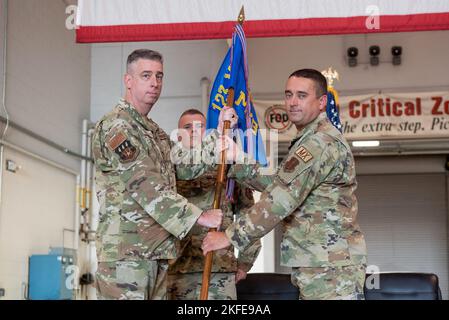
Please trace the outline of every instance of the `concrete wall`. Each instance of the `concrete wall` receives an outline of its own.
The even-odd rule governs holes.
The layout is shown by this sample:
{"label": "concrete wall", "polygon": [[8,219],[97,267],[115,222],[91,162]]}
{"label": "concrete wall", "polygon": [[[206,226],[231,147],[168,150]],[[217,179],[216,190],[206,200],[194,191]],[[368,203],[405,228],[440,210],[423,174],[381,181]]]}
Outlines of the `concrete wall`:
{"label": "concrete wall", "polygon": [[[2,93],[4,81],[4,48],[5,32],[6,10],[6,5],[4,1],[0,1],[0,97],[1,99],[3,93]],[[0,108],[2,108],[2,102],[0,102]]]}
{"label": "concrete wall", "polygon": [[[447,90],[449,86],[449,76],[446,71],[449,64],[446,57],[449,53],[449,31],[394,33],[363,35],[323,36],[294,38],[251,39],[248,45],[251,83],[255,97],[277,97],[282,98],[286,79],[292,71],[305,67],[309,67],[321,70],[326,69],[330,66],[338,70],[341,80],[335,83],[335,87],[341,95],[381,90],[386,91],[401,91],[442,89]],[[380,66],[369,66],[368,48],[372,45],[379,45],[381,49]],[[346,62],[346,49],[352,46],[358,47],[359,53],[358,60],[360,64],[356,67],[349,67]],[[402,62],[401,66],[393,66],[391,62],[391,48],[394,44],[403,47]]]}
{"label": "concrete wall", "polygon": [[[66,4],[61,0],[8,0],[8,24],[6,104],[11,120],[30,130],[72,150],[79,153],[81,147],[80,136],[82,119],[89,118],[90,100],[89,90],[90,86],[90,45],[75,44],[75,30],[66,30],[65,23],[68,16],[65,12]],[[7,133],[6,139],[39,154],[77,170],[79,169],[78,161],[16,132],[13,129]],[[1,115],[6,116],[2,109]]]}
{"label": "concrete wall", "polygon": [[[8,0],[6,84],[6,106],[11,121],[80,154],[82,119],[89,119],[90,99],[90,45],[75,45],[75,31],[66,29],[66,3],[61,0]],[[74,174],[70,174],[35,158],[5,147],[3,161],[12,160],[21,168],[15,173],[3,170],[0,201],[0,287],[6,290],[6,299],[23,299],[28,279],[28,257],[32,254],[47,254],[50,247],[61,247],[63,243],[63,228],[74,229],[75,214],[76,178]],[[80,161],[11,128],[5,134],[4,140],[59,164],[75,172],[79,171]],[[65,246],[73,248],[73,234],[65,233]],[[0,107],[2,117],[6,116],[5,111]],[[5,127],[0,124],[1,133]]]}
{"label": "concrete wall", "polygon": [[[5,149],[5,158],[20,164],[21,168],[15,173],[5,171],[3,175],[3,182],[0,227],[0,287],[5,288],[6,294],[4,299],[22,299],[26,294],[26,286],[28,282],[28,256],[35,254],[47,254],[50,247],[59,247],[74,248],[74,234],[70,231],[64,231],[64,229],[74,230],[75,196],[76,178],[70,174],[56,169],[49,165],[10,149]],[[44,181],[47,181],[45,188],[42,187]]]}

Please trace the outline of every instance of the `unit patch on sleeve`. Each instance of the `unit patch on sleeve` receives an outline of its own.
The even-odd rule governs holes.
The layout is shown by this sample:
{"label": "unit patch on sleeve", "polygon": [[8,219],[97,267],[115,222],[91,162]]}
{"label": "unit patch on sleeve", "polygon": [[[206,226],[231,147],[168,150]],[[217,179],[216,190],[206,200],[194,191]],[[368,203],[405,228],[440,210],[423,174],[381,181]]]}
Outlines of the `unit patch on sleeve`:
{"label": "unit patch on sleeve", "polygon": [[289,160],[285,162],[284,167],[284,171],[290,173],[294,171],[295,169],[299,164],[299,160],[294,156],[293,157],[289,159]]}
{"label": "unit patch on sleeve", "polygon": [[132,161],[136,159],[139,151],[136,147],[132,145],[131,141],[121,132],[119,132],[112,137],[107,144],[114,152],[120,156],[121,162],[126,163]]}

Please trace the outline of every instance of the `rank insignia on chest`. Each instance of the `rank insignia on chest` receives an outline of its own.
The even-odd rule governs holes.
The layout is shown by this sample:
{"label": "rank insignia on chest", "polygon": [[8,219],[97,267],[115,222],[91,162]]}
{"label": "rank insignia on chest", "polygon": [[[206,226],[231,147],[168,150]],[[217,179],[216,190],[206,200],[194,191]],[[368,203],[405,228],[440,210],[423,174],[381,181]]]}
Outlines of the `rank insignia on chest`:
{"label": "rank insignia on chest", "polygon": [[296,157],[292,157],[292,158],[285,162],[284,167],[284,171],[289,173],[293,172],[298,165],[299,165],[299,161]]}
{"label": "rank insignia on chest", "polygon": [[126,136],[120,131],[109,140],[108,145],[114,152],[120,156],[120,160],[124,163],[132,161],[136,159],[139,152],[137,148],[131,144],[130,140],[128,140]]}
{"label": "rank insignia on chest", "polygon": [[312,159],[313,159],[313,157],[311,153],[305,148],[301,146],[298,150],[295,151],[295,154],[302,160],[306,163]]}

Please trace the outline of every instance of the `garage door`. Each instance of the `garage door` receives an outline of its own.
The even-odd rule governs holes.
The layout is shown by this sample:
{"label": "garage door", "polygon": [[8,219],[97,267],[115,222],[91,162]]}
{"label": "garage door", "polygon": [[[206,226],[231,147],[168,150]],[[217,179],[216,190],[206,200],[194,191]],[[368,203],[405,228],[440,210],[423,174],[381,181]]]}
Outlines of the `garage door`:
{"label": "garage door", "polygon": [[359,218],[362,229],[366,236],[369,264],[378,266],[381,271],[404,271],[431,272],[438,275],[442,292],[444,298],[448,299],[448,267],[447,244],[447,230],[446,175],[442,173],[432,173],[430,174],[414,174],[362,175],[358,176],[359,187],[357,191],[357,196],[359,200]]}

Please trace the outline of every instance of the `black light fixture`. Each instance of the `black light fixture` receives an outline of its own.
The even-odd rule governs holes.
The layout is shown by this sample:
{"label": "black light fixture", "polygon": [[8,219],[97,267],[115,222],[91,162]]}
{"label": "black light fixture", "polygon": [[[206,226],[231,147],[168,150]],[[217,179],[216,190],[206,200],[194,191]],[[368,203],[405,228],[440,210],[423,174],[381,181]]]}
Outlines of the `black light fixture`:
{"label": "black light fixture", "polygon": [[350,67],[354,67],[357,66],[357,62],[358,50],[356,47],[351,47],[347,49],[348,60],[348,64]]}
{"label": "black light fixture", "polygon": [[402,47],[400,46],[393,46],[391,49],[392,57],[393,55],[392,64],[395,65],[400,65],[401,63]]}
{"label": "black light fixture", "polygon": [[370,64],[373,66],[375,66],[379,65],[379,61],[380,47],[376,45],[373,45],[369,47],[370,60]]}

